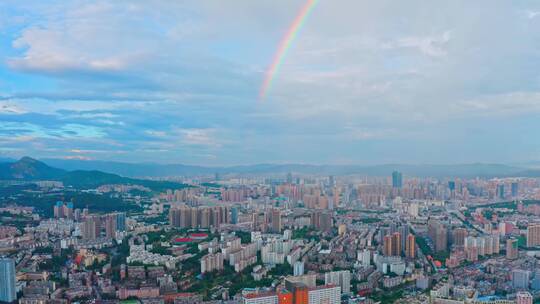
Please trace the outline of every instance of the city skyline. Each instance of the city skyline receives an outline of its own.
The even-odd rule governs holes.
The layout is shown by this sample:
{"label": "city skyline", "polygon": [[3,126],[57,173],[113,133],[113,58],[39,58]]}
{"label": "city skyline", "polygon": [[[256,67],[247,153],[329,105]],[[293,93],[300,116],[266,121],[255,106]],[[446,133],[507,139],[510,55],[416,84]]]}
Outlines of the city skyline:
{"label": "city skyline", "polygon": [[[265,1],[240,1],[226,5],[219,1],[167,2],[54,1],[50,3],[7,1],[0,4],[0,69],[0,157],[13,159],[28,155],[40,159],[54,158],[194,164],[215,166],[266,163],[342,164],[389,164],[516,163],[540,160],[540,142],[533,140],[540,125],[540,53],[540,4],[532,1],[495,3],[491,1],[440,3],[411,2],[407,3],[348,1]],[[272,85],[261,102],[259,95],[267,74],[278,61],[280,70],[271,74]],[[309,15],[301,12],[311,2]]]}

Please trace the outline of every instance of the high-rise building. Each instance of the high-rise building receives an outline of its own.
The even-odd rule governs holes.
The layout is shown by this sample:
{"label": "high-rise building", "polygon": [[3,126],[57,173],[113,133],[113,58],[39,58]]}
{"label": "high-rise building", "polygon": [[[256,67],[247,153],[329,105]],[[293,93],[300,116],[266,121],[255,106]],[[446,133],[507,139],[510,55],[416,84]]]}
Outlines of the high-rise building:
{"label": "high-rise building", "polygon": [[393,171],[392,174],[392,184],[393,188],[402,188],[402,173],[397,171]]}
{"label": "high-rise building", "polygon": [[237,206],[231,208],[231,222],[232,224],[236,224],[238,223],[239,211]]}
{"label": "high-rise building", "polygon": [[281,233],[282,224],[281,221],[281,210],[277,209],[273,209],[271,213],[271,223],[272,231],[275,233]]}
{"label": "high-rise building", "polygon": [[300,276],[304,274],[304,262],[300,261],[296,261],[294,264],[293,273],[294,276]]}
{"label": "high-rise building", "polygon": [[526,291],[518,291],[516,295],[516,304],[532,304],[533,302],[533,297],[530,292]]}
{"label": "high-rise building", "polygon": [[527,228],[527,247],[534,247],[540,245],[540,223],[530,223]]}
{"label": "high-rise building", "polygon": [[287,173],[286,180],[287,184],[292,184],[293,182],[293,178],[292,173],[288,172],[290,173]]}
{"label": "high-rise building", "polygon": [[108,238],[115,238],[117,230],[117,215],[113,213],[114,214],[107,214],[104,219],[104,223],[106,236]]}
{"label": "high-rise building", "polygon": [[404,224],[399,227],[399,231],[401,235],[401,249],[404,250],[405,250],[406,246],[407,237],[409,234],[409,230],[410,232],[409,226],[406,224]]}
{"label": "high-rise building", "polygon": [[15,264],[13,259],[9,258],[0,258],[0,301],[3,302],[10,303],[16,301],[16,277]]}
{"label": "high-rise building", "polygon": [[395,256],[400,256],[402,251],[402,236],[400,232],[395,232],[392,236],[392,243],[393,250],[392,255]]}
{"label": "high-rise building", "polygon": [[314,228],[324,232],[331,232],[333,225],[333,218],[331,213],[327,211],[323,211],[317,210],[311,214],[311,222]]}
{"label": "high-rise building", "polygon": [[63,206],[63,212],[65,217],[69,219],[73,219],[74,217],[74,206],[73,202],[69,202]]}
{"label": "high-rise building", "polygon": [[513,271],[512,269],[512,286],[516,289],[529,289],[530,271],[518,269],[514,269]]}
{"label": "high-rise building", "polygon": [[412,234],[408,234],[406,240],[406,257],[414,259],[415,257],[415,248],[416,250],[415,236]]}
{"label": "high-rise building", "polygon": [[87,216],[84,220],[81,225],[81,231],[83,239],[90,240],[96,239],[99,235],[100,231],[100,224],[99,217],[95,216]]}
{"label": "high-rise building", "polygon": [[401,234],[398,232],[394,232],[394,233],[384,236],[383,241],[383,254],[387,256],[400,256],[401,254]]}
{"label": "high-rise building", "polygon": [[225,206],[216,206],[210,207],[206,206],[200,207],[189,207],[185,205],[171,207],[169,211],[169,221],[172,226],[183,228],[202,228],[217,227],[222,224],[230,222],[229,207]]}
{"label": "high-rise building", "polygon": [[63,213],[64,209],[63,206],[63,202],[61,201],[57,201],[53,209],[54,209],[54,217],[56,218],[60,218],[64,217]]}
{"label": "high-rise building", "polygon": [[218,252],[219,253],[212,254],[208,254],[202,257],[200,261],[201,273],[211,272],[217,270],[223,270],[224,268],[224,258],[222,253]]}
{"label": "high-rise building", "polygon": [[120,212],[116,214],[116,229],[119,231],[126,231],[126,215],[124,212]]}
{"label": "high-rise building", "polygon": [[448,187],[451,192],[455,191],[455,181],[449,181],[448,183]]}
{"label": "high-rise building", "polygon": [[341,304],[341,294],[340,290],[341,290],[340,286],[318,286],[320,287],[310,288],[308,292],[308,304]]}
{"label": "high-rise building", "polygon": [[518,257],[518,240],[514,238],[509,238],[511,239],[507,239],[506,244],[506,258],[509,259],[517,259]]}
{"label": "high-rise building", "polygon": [[467,229],[463,228],[457,228],[453,230],[452,235],[452,242],[453,246],[458,247],[462,247],[466,244],[464,244],[465,239],[468,235],[468,233]]}
{"label": "high-rise building", "polygon": [[367,249],[362,250],[364,251],[359,251],[357,254],[357,260],[361,262],[362,266],[366,267],[370,266],[371,262],[371,251]]}
{"label": "high-rise building", "polygon": [[350,271],[346,270],[342,270],[344,271],[334,271],[325,273],[325,284],[328,285],[336,285],[341,287],[341,292],[344,293],[349,293],[350,291],[350,285],[351,275]]}
{"label": "high-rise building", "polygon": [[391,256],[393,251],[392,246],[392,236],[390,235],[385,235],[383,238],[383,255],[387,256]]}
{"label": "high-rise building", "polygon": [[434,219],[430,219],[428,222],[428,234],[435,246],[435,251],[438,252],[447,250],[448,240],[448,233],[447,229],[444,224]]}
{"label": "high-rise building", "polygon": [[505,193],[504,184],[501,184],[497,185],[497,197],[501,199],[504,199],[505,197]]}
{"label": "high-rise building", "polygon": [[329,178],[329,187],[334,187],[335,185],[335,177],[332,175],[330,175]]}
{"label": "high-rise building", "polygon": [[514,198],[518,196],[519,189],[519,185],[518,182],[512,182],[511,185],[511,194],[513,198],[514,196]]}

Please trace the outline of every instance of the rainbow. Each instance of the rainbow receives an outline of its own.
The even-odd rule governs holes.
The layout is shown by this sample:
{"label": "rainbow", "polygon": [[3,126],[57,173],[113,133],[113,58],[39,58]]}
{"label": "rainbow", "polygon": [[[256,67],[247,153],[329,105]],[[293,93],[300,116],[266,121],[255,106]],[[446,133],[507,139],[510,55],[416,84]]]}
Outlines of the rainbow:
{"label": "rainbow", "polygon": [[274,78],[283,62],[286,55],[291,46],[301,29],[310,13],[317,4],[319,0],[307,0],[293,22],[280,42],[269,69],[266,71],[264,80],[259,93],[259,100],[264,100],[265,97],[272,84]]}

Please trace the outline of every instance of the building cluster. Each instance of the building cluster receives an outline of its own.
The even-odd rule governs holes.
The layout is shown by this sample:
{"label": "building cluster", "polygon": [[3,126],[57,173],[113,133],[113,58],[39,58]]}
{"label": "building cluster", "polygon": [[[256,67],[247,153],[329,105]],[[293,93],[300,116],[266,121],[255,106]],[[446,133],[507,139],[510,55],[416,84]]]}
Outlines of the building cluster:
{"label": "building cluster", "polygon": [[[107,185],[85,191],[124,199],[137,206],[137,210],[122,212],[99,212],[74,208],[79,203],[59,202],[51,206],[52,216],[44,218],[33,210],[11,206],[5,211],[16,220],[25,219],[24,225],[4,224],[0,225],[0,250],[9,254],[9,258],[0,258],[0,301],[30,304],[60,304],[98,299],[114,302],[136,298],[145,303],[190,304],[208,303],[245,304],[305,304],[372,303],[400,292],[404,303],[528,303],[540,297],[540,265],[537,261],[540,238],[540,205],[531,199],[540,198],[540,181],[529,178],[509,178],[497,179],[417,178],[395,171],[385,177],[287,175],[283,178],[265,176],[204,178],[188,179],[191,186],[156,194],[138,185]],[[57,190],[43,184],[44,193]],[[143,198],[131,195],[136,190]]]}

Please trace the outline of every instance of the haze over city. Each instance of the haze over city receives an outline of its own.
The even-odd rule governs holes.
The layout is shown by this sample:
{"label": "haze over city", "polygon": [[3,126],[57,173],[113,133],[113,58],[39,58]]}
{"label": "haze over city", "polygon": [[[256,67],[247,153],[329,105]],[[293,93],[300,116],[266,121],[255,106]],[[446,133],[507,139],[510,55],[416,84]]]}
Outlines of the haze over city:
{"label": "haze over city", "polygon": [[[28,155],[37,158],[58,158],[214,165],[270,163],[353,164],[412,163],[517,163],[540,160],[540,141],[536,140],[539,128],[540,4],[536,1],[452,1],[447,3],[418,1],[318,1],[237,1],[68,1],[3,1],[0,5],[0,143],[0,157],[15,159]],[[265,79],[276,62],[278,68],[271,76],[271,83],[261,98]],[[301,12],[308,2],[315,2],[304,17]]]}

